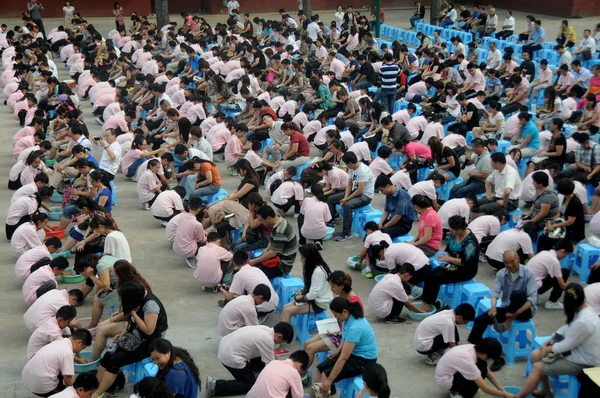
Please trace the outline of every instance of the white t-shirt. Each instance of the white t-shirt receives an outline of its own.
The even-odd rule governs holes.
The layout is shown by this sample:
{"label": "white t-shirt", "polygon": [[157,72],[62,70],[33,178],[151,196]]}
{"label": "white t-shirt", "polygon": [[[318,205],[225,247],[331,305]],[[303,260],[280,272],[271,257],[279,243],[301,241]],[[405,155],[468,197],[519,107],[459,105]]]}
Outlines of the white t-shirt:
{"label": "white t-shirt", "polygon": [[378,283],[374,286],[369,296],[368,301],[369,308],[373,311],[378,318],[384,318],[391,314],[393,303],[393,298],[401,302],[406,302],[408,297],[398,274],[388,274]]}
{"label": "white t-shirt", "polygon": [[132,261],[131,254],[129,246],[127,239],[124,234],[120,231],[114,231],[106,235],[104,246],[104,255],[110,255],[120,260],[125,260],[131,263]]}
{"label": "white t-shirt", "polygon": [[162,217],[170,217],[174,211],[180,211],[184,209],[181,197],[174,191],[171,190],[160,193],[152,205],[151,210],[153,216]]}
{"label": "white t-shirt", "polygon": [[304,190],[302,186],[299,182],[295,181],[284,181],[273,193],[271,197],[271,201],[275,204],[284,206],[287,203],[289,199],[294,198],[294,200],[299,201],[304,199]]}
{"label": "white t-shirt", "polygon": [[112,160],[105,149],[103,151],[102,156],[99,164],[99,168],[113,175],[116,175],[121,161],[121,152],[122,154],[121,145],[116,141],[109,145],[109,146],[115,156]]}
{"label": "white t-shirt", "polygon": [[58,310],[63,306],[70,305],[68,291],[65,289],[61,290],[55,289],[48,292],[43,295],[31,305],[23,317],[24,319],[25,325],[30,332],[36,331],[36,329],[50,318],[55,316]]}
{"label": "white t-shirt", "polygon": [[243,369],[249,360],[255,358],[261,358],[261,361],[266,364],[275,359],[274,350],[274,332],[272,328],[262,325],[257,325],[253,326],[247,326],[237,330],[223,337],[220,342],[218,349],[218,359],[226,366],[236,369]]}
{"label": "white t-shirt", "polygon": [[39,326],[29,338],[27,349],[27,356],[29,360],[43,347],[56,340],[62,340],[63,336],[68,328],[65,330],[60,329],[60,328],[55,317],[51,317],[46,322]]}
{"label": "white t-shirt", "polygon": [[72,344],[69,337],[58,341],[55,341],[40,349],[32,359],[27,362],[22,372],[22,377],[23,383],[26,389],[34,393],[45,394],[53,390],[58,386],[59,382],[58,376],[74,376],[74,365]]}
{"label": "white t-shirt", "polygon": [[467,223],[470,218],[470,209],[467,203],[467,200],[463,198],[458,198],[449,200],[442,205],[438,211],[438,215],[442,221],[443,229],[449,229],[448,222],[449,218],[453,216],[460,216],[464,218]]}
{"label": "white t-shirt", "polygon": [[498,218],[492,215],[485,215],[477,218],[468,224],[468,228],[475,236],[480,243],[482,238],[488,236],[494,236],[499,234],[501,226],[500,222]]}
{"label": "white t-shirt", "polygon": [[377,261],[378,265],[387,267],[391,271],[405,263],[411,263],[414,267],[415,271],[419,270],[429,263],[429,258],[424,254],[422,250],[415,246],[408,243],[401,242],[392,244],[385,250],[385,259]]}
{"label": "white t-shirt", "polygon": [[485,253],[487,257],[500,262],[503,262],[503,255],[505,251],[510,250],[517,251],[520,249],[526,254],[534,253],[530,236],[522,230],[514,229],[509,229],[498,234],[488,247],[486,253]]}
{"label": "white t-shirt", "polygon": [[253,297],[250,295],[243,295],[237,297],[229,302],[227,304],[220,312],[218,318],[218,331],[220,336],[223,337],[243,327],[248,326],[259,325],[255,303]]}
{"label": "white t-shirt", "polygon": [[25,281],[30,274],[30,270],[31,266],[37,262],[45,257],[50,257],[51,255],[48,249],[45,245],[41,245],[30,249],[21,255],[18,259],[15,265],[15,273],[19,280]]}
{"label": "white t-shirt", "polygon": [[443,355],[439,361],[435,369],[435,379],[438,385],[444,390],[450,390],[452,386],[454,375],[459,372],[466,380],[472,381],[482,376],[476,365],[477,359],[474,345],[470,344],[464,344],[452,348]]}
{"label": "white t-shirt", "polygon": [[455,332],[455,315],[453,310],[445,310],[426,318],[419,323],[415,332],[414,339],[414,347],[417,352],[426,352],[430,350],[433,344],[433,339],[440,335],[441,335],[445,343],[456,343]]}
{"label": "white t-shirt", "polygon": [[425,180],[427,181],[418,182],[408,189],[408,192],[411,198],[418,194],[426,196],[432,200],[437,200],[437,193],[434,184],[434,180]]}
{"label": "white t-shirt", "polygon": [[562,277],[561,266],[556,253],[553,249],[546,251],[542,251],[529,260],[526,266],[534,273],[538,288],[542,286],[542,281],[548,274],[553,278]]}
{"label": "white t-shirt", "polygon": [[373,174],[371,170],[368,166],[361,162],[359,166],[356,170],[349,169],[349,176],[352,181],[352,191],[357,190],[358,183],[365,182],[363,190],[363,194],[371,199],[374,195],[374,181]]}
{"label": "white t-shirt", "polygon": [[412,182],[410,178],[410,176],[405,170],[401,170],[397,172],[390,178],[390,179],[392,183],[396,186],[401,188],[407,191],[412,188]]}
{"label": "white t-shirt", "polygon": [[[371,153],[367,142],[366,141],[362,141],[351,145],[348,149],[349,152],[353,152],[357,157],[358,161],[371,161]],[[344,142],[347,143],[346,139]]]}
{"label": "white t-shirt", "polygon": [[368,248],[373,245],[378,244],[382,241],[386,241],[390,247],[393,243],[391,237],[386,233],[384,233],[379,230],[377,230],[366,236],[364,242],[363,247]]}
{"label": "white t-shirt", "polygon": [[600,316],[600,283],[596,283],[588,285],[584,288],[585,302],[596,314]]}
{"label": "white t-shirt", "polygon": [[259,312],[270,312],[276,309],[278,304],[279,298],[277,294],[274,290],[269,280],[262,270],[247,264],[240,268],[233,278],[229,291],[237,295],[242,295],[246,292],[252,292],[258,284],[264,284],[270,287],[271,291],[271,298],[269,302],[263,303],[256,307]]}

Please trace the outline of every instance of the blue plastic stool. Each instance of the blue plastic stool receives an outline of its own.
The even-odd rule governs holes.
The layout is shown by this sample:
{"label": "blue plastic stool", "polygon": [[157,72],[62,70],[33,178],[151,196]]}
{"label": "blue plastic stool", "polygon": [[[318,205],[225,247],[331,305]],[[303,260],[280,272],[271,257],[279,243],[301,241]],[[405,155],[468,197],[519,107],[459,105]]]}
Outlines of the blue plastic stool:
{"label": "blue plastic stool", "polygon": [[[576,256],[575,257],[575,253],[571,253],[566,256],[566,257],[561,260],[560,259],[561,268],[568,269],[572,269],[574,265]],[[537,249],[536,247],[536,251],[537,253]]]}
{"label": "blue plastic stool", "polygon": [[509,212],[509,220],[507,224],[510,228],[514,228],[514,227],[519,221],[522,215],[522,212],[520,208],[517,208],[517,209],[511,212]]}
{"label": "blue plastic stool", "polygon": [[316,322],[318,320],[322,320],[327,319],[327,313],[324,311],[316,315],[312,312],[308,314],[299,314],[292,317],[291,323],[296,329],[295,335],[295,339],[300,341],[300,345],[303,350],[305,341],[311,338],[310,331],[317,329]]}
{"label": "blue plastic stool", "polygon": [[[362,207],[358,208],[352,210],[352,225],[351,234],[359,235],[361,230],[364,225],[360,225],[363,219],[363,213],[368,211],[373,210],[371,203]],[[336,209],[340,215],[343,220],[344,211],[343,207],[339,205],[336,205]]]}
{"label": "blue plastic stool", "polygon": [[581,243],[577,245],[575,261],[573,267],[572,271],[580,276],[580,283],[586,283],[590,272],[590,266],[594,264],[598,259],[600,255],[600,249],[596,247],[589,244]]}
{"label": "blue plastic stool", "polygon": [[[383,214],[381,210],[375,209],[371,209],[373,210],[366,211],[362,213],[361,218],[358,222],[357,229],[358,234],[361,239],[366,236],[366,232],[364,230],[364,226],[367,222],[372,221],[376,223],[379,223]],[[353,230],[354,233],[354,227]]]}
{"label": "blue plastic stool", "polygon": [[131,364],[127,366],[122,369],[124,374],[126,374],[127,382],[134,384],[140,381],[144,378],[144,366],[152,363],[150,356],[138,362]]}
{"label": "blue plastic stool", "polygon": [[312,164],[309,162],[305,162],[307,163],[297,166],[296,167],[296,171],[297,171],[294,177],[292,178],[295,180],[300,180],[301,176],[303,170],[307,169]]}
{"label": "blue plastic stool", "polygon": [[328,351],[326,352],[320,352],[316,353],[316,357],[318,358],[318,362],[320,363],[325,361],[327,356],[330,352]]}
{"label": "blue plastic stool", "polygon": [[[537,336],[534,340],[531,351],[541,348],[544,343],[552,337],[550,336]],[[528,360],[526,366],[526,370],[524,376],[526,379],[528,376],[531,371],[533,365],[531,359],[531,355],[529,355]]]}
{"label": "blue plastic stool", "polygon": [[512,146],[511,145],[510,141],[504,140],[498,140],[498,146],[496,152],[500,152],[506,155],[508,147]]}
{"label": "blue plastic stool", "polygon": [[202,200],[207,201],[209,205],[210,204],[214,203],[223,199],[228,195],[228,191],[222,188],[220,188],[218,192],[211,195],[203,196],[202,195]]}
{"label": "blue plastic stool", "polygon": [[464,285],[476,283],[475,279],[471,279],[467,281],[459,282],[443,285],[440,291],[438,298],[442,301],[444,305],[448,305],[453,309],[457,307],[460,303],[461,297],[461,289]]}
{"label": "blue plastic stool", "polygon": [[272,279],[270,279],[270,282],[273,288],[276,292],[279,292],[280,286],[280,281],[283,279],[289,279],[291,278],[291,274],[287,273],[289,274],[285,274],[281,277],[276,277]]}
{"label": "blue plastic stool", "polygon": [[404,242],[406,243],[414,241],[414,236],[407,234],[408,235],[398,236],[392,239],[392,242],[395,243],[400,243]]}
{"label": "blue plastic stool", "polygon": [[449,198],[450,192],[452,188],[455,184],[459,184],[463,182],[462,176],[448,181],[439,188],[437,188],[437,195],[438,199],[441,199],[448,202]]}
{"label": "blue plastic stool", "polygon": [[263,248],[259,248],[261,249],[256,249],[249,251],[249,257],[251,258],[255,258],[259,257],[263,254],[265,249]]}
{"label": "blue plastic stool", "polygon": [[282,307],[292,301],[295,295],[299,291],[304,288],[303,280],[299,278],[280,279],[280,281],[278,294],[279,298],[279,303],[277,308],[277,312],[281,312]]}
{"label": "blue plastic stool", "polygon": [[577,374],[572,374],[570,375],[559,375],[555,380],[553,388],[553,398],[577,398],[579,394],[580,384],[577,379]]}
{"label": "blue plastic stool", "polygon": [[590,205],[592,200],[594,196],[594,192],[595,190],[594,186],[590,183],[586,183],[586,186],[585,184],[588,200],[587,206],[588,205]]}
{"label": "blue plastic stool", "polygon": [[114,181],[110,181],[110,187],[112,195],[111,197],[112,205],[113,206],[115,207],[118,206],[117,194],[116,193],[116,188],[113,182]]}
{"label": "blue plastic stool", "polygon": [[388,158],[388,163],[393,170],[397,171],[400,169],[400,165],[401,165],[404,158],[403,156],[390,156],[392,157]]}
{"label": "blue plastic stool", "polygon": [[243,233],[244,228],[239,228],[241,229],[236,229],[231,231],[233,242],[235,242],[240,241]]}
{"label": "blue plastic stool", "polygon": [[[477,306],[480,300],[486,298],[491,297],[491,292],[489,288],[484,284],[480,283],[472,283],[470,284],[462,285],[460,289],[460,295],[459,304],[466,303],[472,304],[473,308],[477,308]],[[472,329],[473,323],[472,321],[467,324],[467,329]]]}
{"label": "blue plastic stool", "polygon": [[143,369],[143,375],[142,373],[143,378],[150,377],[155,377],[158,372],[158,366],[155,364],[151,362],[146,364]]}
{"label": "blue plastic stool", "polygon": [[518,164],[518,170],[522,180],[525,176],[525,173],[527,168],[527,164],[531,161],[532,158],[531,157],[527,157],[521,159]]}
{"label": "blue plastic stool", "polygon": [[421,182],[426,180],[428,175],[433,171],[433,168],[429,167],[424,167],[417,169],[417,178],[418,182]]}
{"label": "blue plastic stool", "polygon": [[536,331],[535,326],[532,320],[524,321],[515,320],[510,330],[503,333],[499,333],[493,330],[491,325],[488,327],[484,335],[486,337],[495,337],[500,341],[503,347],[503,351],[506,357],[506,364],[510,366],[514,365],[515,359],[519,357],[528,357],[533,346],[533,343],[536,337]]}
{"label": "blue plastic stool", "polygon": [[[491,300],[490,298],[486,298],[480,300],[475,308],[476,310],[476,317],[480,315],[485,312],[489,311],[491,308]],[[499,299],[497,301],[497,307],[502,305],[502,301],[503,300]]]}
{"label": "blue plastic stool", "polygon": [[341,381],[341,385],[340,398],[355,398],[358,393],[364,388],[364,383],[361,375],[356,377],[344,379]]}

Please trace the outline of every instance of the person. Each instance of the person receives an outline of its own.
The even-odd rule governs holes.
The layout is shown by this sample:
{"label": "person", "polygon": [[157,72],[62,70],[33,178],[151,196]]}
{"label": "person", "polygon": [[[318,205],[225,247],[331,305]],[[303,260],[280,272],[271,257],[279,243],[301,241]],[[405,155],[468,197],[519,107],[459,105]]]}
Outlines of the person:
{"label": "person", "polygon": [[199,370],[194,360],[188,351],[182,348],[173,346],[171,342],[163,338],[158,338],[153,341],[150,346],[150,355],[152,362],[158,366],[158,371],[156,378],[162,381],[174,392],[176,397],[189,398],[197,398],[199,389],[201,385]]}
{"label": "person", "polygon": [[265,227],[270,228],[269,240],[269,244],[262,255],[249,261],[249,264],[258,268],[264,272],[268,279],[272,279],[290,273],[293,267],[298,245],[296,234],[291,224],[286,221],[283,217],[276,215],[274,209],[267,205],[263,205],[256,213],[257,218]]}
{"label": "person", "polygon": [[207,236],[205,245],[199,247],[196,256],[195,263],[203,265],[200,267],[196,267],[193,274],[194,278],[199,281],[203,289],[212,288],[218,285],[226,278],[231,277],[230,265],[229,264],[233,256],[232,252],[227,250],[221,246],[221,237],[217,232],[211,231]]}
{"label": "person", "polygon": [[57,288],[57,284],[56,277],[65,273],[69,265],[68,260],[63,257],[57,257],[48,262],[34,264],[40,266],[31,273],[22,286],[22,292],[24,300],[27,305],[31,305],[40,297],[49,291]]}
{"label": "person", "polygon": [[65,388],[74,384],[74,363],[73,356],[92,344],[92,337],[90,332],[86,329],[77,329],[69,337],[54,341],[40,349],[27,363],[23,369],[22,374],[22,380],[25,388],[34,394],[41,397],[48,397],[64,390]]}
{"label": "person", "polygon": [[265,203],[262,197],[259,193],[252,193],[248,195],[249,216],[240,240],[234,242],[231,248],[232,253],[238,250],[253,250],[267,247],[269,242],[268,237],[271,229],[263,226],[256,216],[256,211],[264,205]]}
{"label": "person", "polygon": [[201,199],[196,197],[190,200],[188,204],[188,212],[184,212],[178,219],[178,223],[173,244],[173,250],[180,256],[184,258],[187,265],[191,268],[196,268],[197,264],[196,257],[198,253],[200,245],[206,244],[206,235],[203,227],[198,218],[202,219],[205,210]]}
{"label": "person", "polygon": [[122,313],[127,321],[126,328],[116,336],[117,346],[113,352],[107,351],[101,361],[97,374],[100,385],[95,394],[97,398],[105,393],[112,385],[116,379],[121,367],[134,363],[146,358],[150,355],[150,345],[152,341],[163,336],[168,328],[167,314],[160,300],[151,292],[147,290],[138,282],[131,280],[122,284],[119,289],[122,305]]}
{"label": "person", "polygon": [[30,332],[34,332],[37,328],[55,316],[58,310],[64,306],[71,306],[75,307],[81,305],[85,297],[80,289],[73,289],[69,291],[63,290],[53,289],[43,295],[31,305],[24,315],[23,317],[26,327]]}
{"label": "person", "polygon": [[298,228],[300,233],[299,244],[314,243],[320,250],[323,248],[322,243],[323,238],[327,235],[328,231],[327,225],[332,219],[326,196],[323,191],[323,185],[315,181],[311,186],[310,194],[313,196],[303,199],[298,218]]}
{"label": "person", "polygon": [[240,159],[235,163],[234,167],[242,178],[242,180],[238,186],[237,191],[228,195],[225,199],[230,200],[235,200],[247,208],[248,206],[248,196],[253,193],[258,193],[261,179],[251,164],[247,159]]}
{"label": "person", "polygon": [[[517,397],[522,398],[532,393],[536,396],[552,396],[547,378],[562,375],[575,375],[584,369],[597,366],[600,361],[600,319],[585,302],[586,297],[584,289],[580,284],[572,283],[566,286],[564,301],[564,312],[566,316],[566,324],[560,327],[539,349],[532,351],[531,356],[533,367]],[[542,386],[541,390],[535,390],[541,381]]]}
{"label": "person", "polygon": [[440,248],[443,235],[443,228],[441,220],[439,216],[433,208],[433,203],[429,197],[418,194],[412,197],[411,201],[416,211],[420,216],[418,224],[418,234],[413,242],[409,243],[422,250],[427,257],[430,257],[436,254]]}
{"label": "person", "polygon": [[99,235],[105,236],[104,243],[104,255],[110,255],[120,260],[122,259],[132,263],[131,253],[128,241],[124,234],[115,226],[113,221],[103,216],[93,215],[90,221],[89,228],[95,233]]}
{"label": "person", "polygon": [[426,356],[425,363],[431,366],[435,366],[444,353],[446,349],[456,347],[459,342],[459,335],[457,325],[463,325],[475,319],[475,310],[471,304],[467,303],[461,303],[454,310],[450,309],[443,310],[422,320],[417,327],[413,341],[414,348],[419,353]]}
{"label": "person", "polygon": [[548,220],[554,219],[559,209],[559,202],[557,194],[549,186],[550,180],[549,175],[542,171],[538,171],[532,174],[532,183],[537,192],[530,211],[525,215],[522,224],[533,223],[538,231],[542,231]]}
{"label": "person", "polygon": [[50,396],[50,398],[86,398],[91,397],[98,387],[98,381],[95,375],[91,372],[82,372],[84,373],[79,373],[74,382],[73,385],[66,388],[60,392]]}
{"label": "person", "polygon": [[[518,201],[521,194],[521,179],[519,173],[511,167],[507,167],[506,159],[506,155],[500,152],[497,152],[491,155],[491,165],[494,170],[486,179],[485,185],[486,193],[486,197],[477,201],[477,207],[480,213],[493,214],[504,208],[506,211],[510,212],[518,208]],[[492,194],[492,186],[494,190]]]}
{"label": "person", "polygon": [[43,21],[42,19],[41,12],[44,8],[43,5],[36,0],[32,0],[27,3],[26,7],[32,21],[36,24],[43,36],[44,40],[46,39],[46,34]]}
{"label": "person", "polygon": [[241,295],[228,302],[219,313],[218,322],[218,331],[220,336],[223,337],[243,327],[248,326],[259,325],[257,309],[262,303],[269,302],[271,298],[271,287],[262,283],[255,286],[253,292],[247,295]]}
{"label": "person", "polygon": [[171,390],[164,382],[159,380],[155,377],[146,377],[134,385],[133,390],[136,397],[143,398],[176,398],[174,393]]}
{"label": "person", "polygon": [[586,174],[586,179],[590,181],[592,185],[597,186],[600,179],[600,145],[590,140],[589,134],[576,132],[572,134],[572,139],[579,144],[575,152],[575,164],[570,164],[560,173],[560,177],[573,178],[578,173],[582,172]]}
{"label": "person", "polygon": [[[343,325],[340,345],[326,360],[318,365],[314,379],[315,383],[320,383],[321,391],[335,393],[334,383],[343,379],[355,377],[361,374],[366,366],[372,363],[376,363],[379,350],[376,337],[370,324],[364,317],[364,311],[358,302],[350,303],[346,298],[336,297],[331,302],[330,309],[336,319]],[[314,392],[311,392],[311,398],[315,397]]]}
{"label": "person", "polygon": [[411,264],[414,268],[411,273],[410,284],[412,287],[413,298],[420,296],[422,289],[416,285],[426,280],[431,270],[429,259],[419,248],[404,242],[390,244],[385,240],[374,242],[368,250],[369,258],[369,266],[363,270],[363,276],[370,278],[374,276],[369,274],[373,269],[379,273],[397,272],[398,268],[407,263]]}
{"label": "person", "polygon": [[375,189],[379,190],[382,194],[386,195],[384,211],[378,226],[382,233],[389,235],[392,238],[405,235],[409,233],[416,218],[414,208],[411,204],[411,199],[409,194],[404,190],[395,186],[388,177],[384,175],[380,175],[375,182]]}
{"label": "person", "polygon": [[296,293],[292,301],[283,306],[281,315],[280,322],[289,322],[294,315],[310,313],[318,314],[326,311],[333,297],[328,282],[328,278],[331,272],[328,266],[321,256],[317,247],[315,244],[308,244],[298,247],[299,256],[303,266],[304,288],[300,292]]}
{"label": "person", "polygon": [[475,138],[471,143],[474,155],[471,155],[470,160],[474,165],[474,168],[468,172],[469,179],[466,181],[458,184],[454,184],[450,191],[449,199],[464,197],[468,194],[474,194],[476,195],[485,192],[485,180],[491,175],[493,171],[491,155],[487,148],[483,139],[479,138]]}
{"label": "person", "polygon": [[184,210],[182,199],[186,196],[186,192],[184,188],[179,185],[172,190],[167,190],[162,192],[155,198],[154,202],[150,207],[153,217],[161,221],[161,225],[166,226],[171,219]]}
{"label": "person", "polygon": [[393,55],[390,53],[386,53],[383,58],[383,63],[379,70],[379,74],[381,79],[380,99],[383,105],[383,109],[387,111],[390,114],[394,113],[394,107],[398,86],[397,81],[397,77],[400,72],[399,66],[395,63]]}
{"label": "person", "polygon": [[568,268],[562,268],[559,262],[573,252],[573,246],[572,242],[566,239],[559,239],[552,250],[541,251],[537,254],[527,263],[527,267],[532,270],[535,275],[536,281],[538,288],[538,296],[540,296],[552,288],[550,296],[544,305],[546,309],[564,309],[563,305],[557,300],[561,297],[566,285],[566,280],[568,279],[570,272]]}
{"label": "person", "polygon": [[412,29],[414,29],[416,25],[416,22],[420,20],[424,20],[424,15],[425,17],[426,10],[422,2],[423,1],[417,1],[413,4],[415,4],[416,8],[413,14],[409,19],[411,26]]}
{"label": "person", "polygon": [[535,170],[540,170],[546,168],[555,162],[560,167],[562,167],[566,161],[567,153],[567,140],[562,130],[564,123],[562,119],[557,118],[553,118],[550,123],[550,131],[552,134],[550,141],[547,147],[538,153],[529,164],[525,174],[528,175]]}
{"label": "person", "polygon": [[236,380],[217,380],[207,375],[205,387],[205,393],[206,397],[220,396],[241,395],[248,393],[253,386],[256,380],[254,373],[263,370],[265,366],[275,359],[274,349],[276,344],[290,344],[294,337],[293,327],[289,323],[279,322],[273,328],[263,325],[247,326],[237,330],[223,337],[219,343],[218,350],[218,359]]}
{"label": "person", "polygon": [[105,172],[109,180],[112,181],[118,171],[121,160],[121,155],[122,151],[121,146],[117,140],[116,130],[111,129],[107,129],[104,134],[105,136],[96,141],[103,149],[102,157],[99,163],[99,169]]}
{"label": "person", "polygon": [[529,112],[520,112],[518,116],[519,123],[521,127],[521,137],[522,141],[519,145],[515,145],[508,148],[509,153],[514,148],[518,148],[521,152],[522,158],[526,158],[536,156],[540,148],[540,140],[539,131],[535,123],[531,120],[532,116]]}
{"label": "person", "polygon": [[536,239],[538,234],[537,227],[531,223],[526,223],[520,228],[514,228],[505,230],[494,236],[490,236],[482,240],[482,251],[485,253],[487,261],[492,268],[499,270],[504,268],[503,255],[505,251],[512,250],[518,253],[523,263],[529,258],[530,259],[534,256],[533,243]]}
{"label": "person", "polygon": [[52,254],[58,252],[63,245],[57,237],[51,237],[46,240],[44,244],[32,248],[23,253],[17,260],[15,264],[15,274],[20,281],[25,281],[30,274],[31,267],[39,261],[51,257]]}
{"label": "person", "polygon": [[337,214],[335,205],[339,203],[342,207],[344,211],[343,222],[343,230],[335,239],[340,242],[351,239],[352,215],[352,210],[368,205],[372,200],[374,193],[374,181],[371,169],[363,162],[359,162],[354,152],[347,152],[342,156],[342,160],[347,166],[349,170],[349,179],[345,191],[331,195],[328,201],[330,208],[331,214]]}
{"label": "person", "polygon": [[[41,214],[37,212],[42,203],[50,198],[52,194],[52,190],[47,187],[41,187],[38,192],[30,196],[26,196],[20,200],[15,202],[9,206],[6,219],[5,229],[6,235],[8,240],[12,240],[13,235],[20,226],[35,219],[34,224],[37,226],[43,223],[42,228],[47,224],[47,214],[43,213]],[[14,250],[14,244],[11,244]],[[23,242],[18,245],[21,246]],[[27,247],[23,252],[27,250]]]}
{"label": "person", "polygon": [[[451,395],[467,398],[473,398],[480,388],[485,393],[493,396],[510,398],[514,398],[514,395],[505,391],[502,385],[488,367],[486,360],[499,358],[502,354],[502,345],[494,338],[486,338],[481,340],[476,344],[466,344],[453,347],[442,356],[435,369],[435,380],[439,387],[445,391],[450,391]],[[494,387],[490,387],[485,381],[487,377]]]}
{"label": "person", "polygon": [[275,360],[268,363],[258,376],[254,384],[245,397],[249,398],[278,397],[304,398],[304,390],[301,375],[308,370],[308,354],[302,350],[294,351],[286,360]]}
{"label": "person", "polygon": [[462,217],[469,222],[471,210],[476,202],[476,198],[471,195],[466,196],[468,197],[456,199],[451,199],[443,203],[443,205],[439,208],[438,213],[441,220],[444,231],[444,235],[448,228],[448,223],[450,218],[457,215]]}
{"label": "person", "polygon": [[[505,267],[496,274],[495,284],[492,294],[491,309],[476,318],[468,340],[472,344],[477,344],[482,338],[485,331],[489,325],[502,324],[505,329],[510,330],[513,320],[527,321],[535,315],[537,308],[537,292],[538,288],[535,275],[532,270],[520,263],[519,255],[513,250],[506,250],[503,255],[503,259]],[[496,371],[502,368],[505,363],[503,358],[497,358],[490,369]],[[501,305],[497,306],[498,299],[502,300]],[[494,327],[498,330],[498,326]]]}
{"label": "person", "polygon": [[31,217],[31,221],[20,224],[15,230],[10,242],[13,252],[18,256],[20,256],[31,249],[42,245],[42,239],[45,234],[45,230],[49,219],[47,213],[36,213]]}
{"label": "person", "polygon": [[27,356],[29,360],[43,347],[56,340],[62,340],[64,335],[68,335],[72,332],[68,329],[68,325],[76,318],[77,314],[75,307],[68,305],[60,308],[54,317],[49,319],[35,330],[30,337],[27,346]]}

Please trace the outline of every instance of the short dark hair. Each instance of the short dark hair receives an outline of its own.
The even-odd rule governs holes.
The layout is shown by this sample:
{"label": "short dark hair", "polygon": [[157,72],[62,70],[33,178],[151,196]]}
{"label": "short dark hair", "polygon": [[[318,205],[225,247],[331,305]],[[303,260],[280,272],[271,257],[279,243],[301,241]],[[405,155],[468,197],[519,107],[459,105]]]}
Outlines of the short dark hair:
{"label": "short dark hair", "polygon": [[544,187],[548,187],[549,183],[549,178],[547,174],[542,171],[538,171],[534,173],[533,172],[532,179],[535,183],[542,185]]}
{"label": "short dark hair", "polygon": [[383,174],[380,174],[377,178],[375,182],[375,189],[379,189],[393,184],[390,179],[390,178]]}
{"label": "short dark hair", "polygon": [[276,215],[274,209],[270,206],[265,204],[258,209],[256,213],[259,216],[264,219],[271,217],[272,218],[276,217]]}
{"label": "short dark hair", "polygon": [[491,159],[493,162],[497,162],[502,164],[506,164],[506,156],[504,153],[500,152],[497,152],[491,155]]}
{"label": "short dark hair", "polygon": [[80,289],[71,289],[73,290],[69,290],[68,295],[71,297],[75,297],[78,305],[79,305],[83,302],[85,297],[83,293]]}
{"label": "short dark hair", "polygon": [[270,301],[271,297],[271,288],[264,284],[259,284],[257,285],[256,285],[252,293],[253,295],[258,296],[262,296],[263,300],[267,302]]}
{"label": "short dark hair", "polygon": [[87,392],[96,390],[99,386],[98,380],[95,374],[91,372],[85,372],[79,374],[75,380],[72,387],[76,390],[82,387],[84,391]]}
{"label": "short dark hair", "polygon": [[305,350],[298,350],[294,352],[287,358],[295,362],[299,363],[303,366],[301,370],[306,370],[308,369],[309,357]]}
{"label": "short dark hair", "polygon": [[489,338],[489,337],[481,340],[475,344],[475,348],[476,352],[483,354],[487,354],[488,358],[494,359],[498,359],[502,354],[502,346],[498,340],[494,338]]}
{"label": "short dark hair", "polygon": [[355,153],[349,151],[345,153],[344,154],[342,157],[343,162],[347,164],[353,163],[357,163],[358,161],[358,159]]}
{"label": "short dark hair", "polygon": [[77,329],[72,333],[71,338],[74,340],[81,340],[84,344],[86,346],[91,346],[92,344],[92,336],[89,330],[81,328]]}
{"label": "short dark hair", "polygon": [[248,257],[249,259],[248,253],[245,251],[239,250],[234,253],[232,260],[235,265],[240,265],[238,266],[245,265],[248,261]]}
{"label": "short dark hair", "polygon": [[273,328],[274,332],[282,335],[284,340],[287,344],[289,344],[293,341],[294,335],[294,330],[290,323],[286,322],[278,322]]}
{"label": "short dark hair", "polygon": [[69,320],[69,321],[77,317],[77,311],[75,307],[70,305],[65,305],[58,309],[57,313],[56,314],[56,319],[61,318],[65,320]]}
{"label": "short dark hair", "polygon": [[475,314],[476,314],[475,310],[471,304],[467,303],[463,303],[459,305],[458,305],[454,311],[456,316],[457,315],[462,317],[464,321],[471,321],[475,319]]}

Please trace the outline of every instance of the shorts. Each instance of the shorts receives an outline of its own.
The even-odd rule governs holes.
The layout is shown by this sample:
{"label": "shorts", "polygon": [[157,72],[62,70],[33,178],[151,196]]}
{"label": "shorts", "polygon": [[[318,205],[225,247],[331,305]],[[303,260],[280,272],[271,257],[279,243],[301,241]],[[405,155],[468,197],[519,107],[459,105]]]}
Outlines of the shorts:
{"label": "shorts", "polygon": [[578,364],[573,362],[559,355],[554,354],[551,361],[548,357],[543,358],[541,362],[541,367],[545,374],[551,377],[556,377],[560,375],[564,375],[575,374],[579,373],[583,369],[592,367],[593,366]]}
{"label": "shorts", "polygon": [[446,181],[449,181],[457,178],[452,171],[451,171],[447,169],[439,171],[439,174],[443,175]]}
{"label": "shorts", "polygon": [[328,347],[329,351],[335,351],[339,346],[341,342],[341,336],[333,336],[323,335],[321,334],[319,335],[326,345]]}

